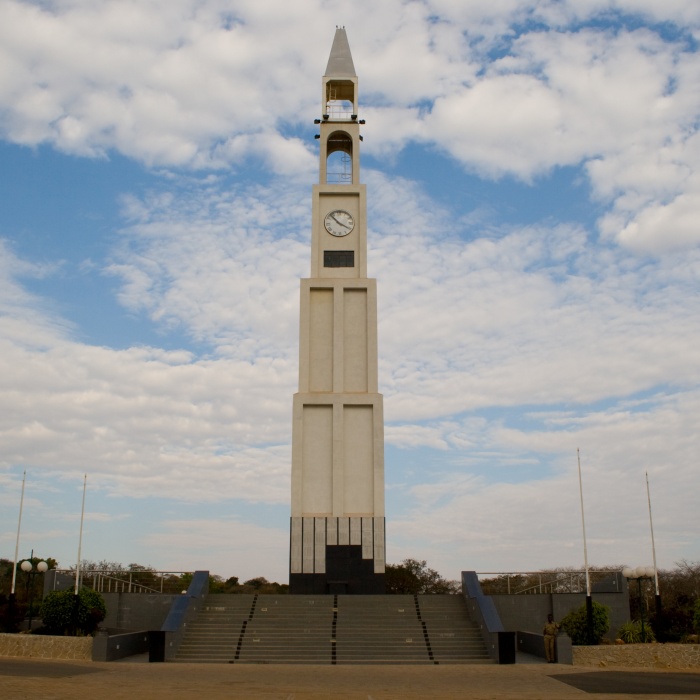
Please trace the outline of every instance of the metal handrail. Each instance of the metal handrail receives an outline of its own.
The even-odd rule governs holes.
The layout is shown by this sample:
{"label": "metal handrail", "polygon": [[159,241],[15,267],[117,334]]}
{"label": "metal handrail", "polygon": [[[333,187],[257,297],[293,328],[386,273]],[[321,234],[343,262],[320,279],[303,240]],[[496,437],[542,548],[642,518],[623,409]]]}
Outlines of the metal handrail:
{"label": "metal handrail", "polygon": [[[101,593],[107,592],[152,593],[163,593],[166,576],[189,574],[193,572],[173,571],[132,570],[116,571],[112,569],[106,570],[80,570],[80,585],[84,585],[86,580],[90,582],[93,589]],[[138,575],[146,575],[152,577],[160,578],[160,590],[138,582]],[[57,569],[55,574],[61,574],[75,578],[75,569]],[[54,577],[54,587],[56,582]]]}
{"label": "metal handrail", "polygon": [[[580,590],[586,587],[582,585],[582,577],[585,577],[585,571],[531,571],[529,572],[477,572],[477,577],[488,576],[506,577],[507,593],[511,594],[553,593],[555,586],[558,588],[564,586],[566,582],[563,579],[569,578],[568,592],[573,593],[582,591]],[[519,590],[511,591],[511,578],[520,577],[533,577],[538,576],[538,583]],[[608,570],[590,570],[589,575],[599,575],[597,574],[609,575],[615,572]],[[555,576],[556,578],[543,581],[543,576]],[[576,580],[576,586],[573,585]]]}
{"label": "metal handrail", "polygon": [[163,593],[163,583],[164,579],[161,576],[161,586],[160,590],[155,589],[133,581],[132,572],[129,572],[129,577],[128,582],[123,579],[116,576],[112,576],[100,573],[94,573],[92,577],[93,579],[93,589],[101,593],[105,592],[105,582],[107,582],[107,592],[112,592],[112,582],[114,582],[115,592],[119,592],[119,584],[121,584],[121,592],[125,592],[125,588],[128,583],[128,592],[140,593],[142,592]]}

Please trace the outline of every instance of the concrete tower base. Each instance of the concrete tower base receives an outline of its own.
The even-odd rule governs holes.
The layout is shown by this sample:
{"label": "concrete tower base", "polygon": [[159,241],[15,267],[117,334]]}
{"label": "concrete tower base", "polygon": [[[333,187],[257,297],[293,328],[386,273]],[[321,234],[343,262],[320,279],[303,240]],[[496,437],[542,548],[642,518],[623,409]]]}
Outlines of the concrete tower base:
{"label": "concrete tower base", "polygon": [[353,545],[326,546],[327,572],[322,574],[290,574],[289,594],[298,594],[316,595],[325,594],[355,594],[364,595],[385,593],[385,574],[374,574],[372,561],[363,560],[361,556],[361,547]]}
{"label": "concrete tower base", "polygon": [[323,518],[292,517],[290,523],[290,594],[381,594],[385,592],[384,574],[385,568],[384,550],[385,546],[384,518],[360,517]]}

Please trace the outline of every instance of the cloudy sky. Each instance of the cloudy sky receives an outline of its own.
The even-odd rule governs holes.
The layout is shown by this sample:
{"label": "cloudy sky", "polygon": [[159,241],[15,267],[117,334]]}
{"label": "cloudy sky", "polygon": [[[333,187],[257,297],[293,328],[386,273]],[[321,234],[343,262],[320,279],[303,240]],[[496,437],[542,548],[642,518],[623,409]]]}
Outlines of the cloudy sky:
{"label": "cloudy sky", "polygon": [[659,566],[699,559],[700,271],[700,5],[696,0],[287,0],[0,0],[0,556],[13,557],[23,470],[27,471],[20,558],[34,551],[69,567],[76,559],[83,474],[88,476],[83,554],[86,558],[284,581],[287,577],[292,397],[297,383],[299,279],[310,274],[311,187],[319,175],[314,119],[321,115],[321,81],[337,24],[346,27],[360,83],[360,117],[365,119],[361,180],[368,185],[369,275],[379,281],[380,390],[385,396],[388,561],[421,558],[452,579],[462,570],[513,571],[583,564],[576,449],[580,449],[590,563],[651,565],[645,472],[649,474]]}

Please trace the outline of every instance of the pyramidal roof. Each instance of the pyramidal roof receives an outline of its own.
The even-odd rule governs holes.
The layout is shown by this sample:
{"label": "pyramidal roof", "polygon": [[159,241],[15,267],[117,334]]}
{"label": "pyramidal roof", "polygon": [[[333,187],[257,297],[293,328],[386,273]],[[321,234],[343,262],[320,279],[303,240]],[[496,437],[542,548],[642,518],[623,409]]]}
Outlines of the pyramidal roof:
{"label": "pyramidal roof", "polygon": [[339,28],[337,27],[330,55],[325,73],[325,76],[356,76],[355,70],[345,28]]}

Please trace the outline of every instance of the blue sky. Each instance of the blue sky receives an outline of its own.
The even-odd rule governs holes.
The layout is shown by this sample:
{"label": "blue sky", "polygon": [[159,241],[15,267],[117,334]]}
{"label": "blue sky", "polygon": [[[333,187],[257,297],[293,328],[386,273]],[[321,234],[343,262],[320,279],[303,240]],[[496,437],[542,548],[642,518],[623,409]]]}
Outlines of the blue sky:
{"label": "blue sky", "polygon": [[423,558],[451,579],[462,570],[511,571],[583,565],[576,452],[581,451],[590,562],[601,565],[652,563],[644,472],[649,474],[659,566],[700,559],[697,455],[700,400],[700,171],[700,7],[695,0],[359,1],[75,0],[68,2],[0,0],[0,556],[13,556],[23,470],[27,475],[20,555],[55,556],[64,567],[75,563],[83,473],[89,474],[83,552],[88,559],[136,562],[164,570],[208,569],[217,574],[287,580],[291,404],[297,381],[299,278],[309,276],[311,193],[319,168],[313,121],[320,113],[321,79],[337,24],[346,27],[359,79],[363,132],[362,179],[368,186],[369,274],[379,282],[380,389],[386,398],[387,559]]}

